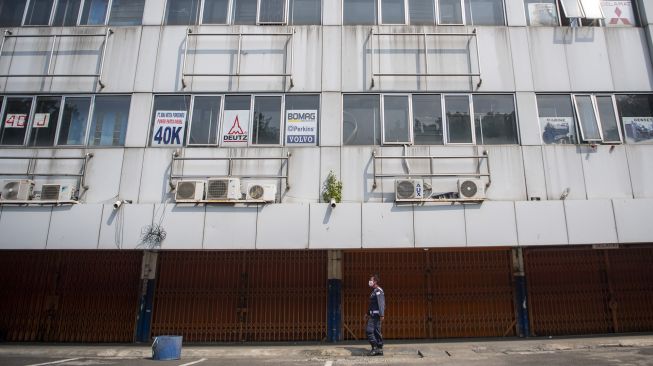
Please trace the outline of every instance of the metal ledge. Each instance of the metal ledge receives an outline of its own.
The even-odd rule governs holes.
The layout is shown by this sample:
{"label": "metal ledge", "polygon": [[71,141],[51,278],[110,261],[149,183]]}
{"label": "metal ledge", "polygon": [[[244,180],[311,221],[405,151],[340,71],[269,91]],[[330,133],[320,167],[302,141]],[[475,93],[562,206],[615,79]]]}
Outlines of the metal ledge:
{"label": "metal ledge", "polygon": [[252,199],[248,200],[247,199],[243,200],[230,200],[224,199],[226,200],[208,200],[186,201],[175,201],[176,204],[238,204],[236,203],[254,204],[252,203],[261,204],[274,203],[274,202],[262,200],[256,200]]}
{"label": "metal ledge", "polygon": [[398,203],[450,203],[473,204],[479,204],[483,203],[486,199],[480,198],[482,199],[464,199],[460,198],[454,199],[456,198],[448,199],[433,199],[429,198],[427,199],[396,199],[395,202]]}
{"label": "metal ledge", "polygon": [[64,205],[70,205],[79,204],[80,202],[76,200],[55,201],[49,200],[0,200],[0,205],[42,205],[40,206],[49,205],[53,205],[57,206]]}

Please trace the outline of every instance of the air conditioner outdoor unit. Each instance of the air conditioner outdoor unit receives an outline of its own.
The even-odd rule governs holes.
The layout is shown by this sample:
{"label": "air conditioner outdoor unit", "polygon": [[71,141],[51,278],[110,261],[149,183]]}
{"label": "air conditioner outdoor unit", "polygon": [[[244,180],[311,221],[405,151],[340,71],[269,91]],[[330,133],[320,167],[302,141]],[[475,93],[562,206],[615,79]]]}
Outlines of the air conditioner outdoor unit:
{"label": "air conditioner outdoor unit", "polygon": [[242,198],[242,196],[240,184],[240,180],[236,178],[216,178],[212,179],[209,179],[207,183],[206,194],[206,200],[238,200]]}
{"label": "air conditioner outdoor unit", "polygon": [[29,200],[32,198],[34,183],[32,180],[17,180],[13,181],[4,181],[2,186],[2,190],[0,193],[0,200],[5,201],[20,201]]}
{"label": "air conditioner outdoor unit", "polygon": [[43,201],[69,201],[73,199],[75,194],[76,190],[75,186],[71,185],[55,184],[43,184],[41,189],[40,200]]}
{"label": "air conditioner outdoor unit", "polygon": [[423,180],[419,179],[403,179],[399,180],[395,180],[395,188],[396,200],[407,199],[423,199],[423,186],[424,188]]}
{"label": "air conditioner outdoor unit", "polygon": [[181,180],[176,182],[175,197],[175,202],[197,202],[204,199],[205,181],[189,180]]}
{"label": "air conditioner outdoor unit", "polygon": [[480,179],[459,179],[458,182],[458,188],[459,194],[461,199],[485,199],[485,182]]}
{"label": "air conditioner outdoor unit", "polygon": [[248,200],[262,200],[268,202],[274,202],[276,197],[276,193],[277,189],[275,184],[264,184],[250,183],[247,185],[246,198]]}

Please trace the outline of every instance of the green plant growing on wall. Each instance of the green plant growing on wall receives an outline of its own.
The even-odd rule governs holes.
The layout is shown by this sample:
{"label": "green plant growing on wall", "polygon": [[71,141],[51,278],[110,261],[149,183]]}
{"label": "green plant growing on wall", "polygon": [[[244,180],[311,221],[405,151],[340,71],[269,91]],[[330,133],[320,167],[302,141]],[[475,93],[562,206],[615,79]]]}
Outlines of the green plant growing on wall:
{"label": "green plant growing on wall", "polygon": [[322,197],[324,202],[329,202],[332,198],[338,203],[340,203],[342,198],[342,182],[338,181],[333,171],[330,171],[324,183],[323,188]]}

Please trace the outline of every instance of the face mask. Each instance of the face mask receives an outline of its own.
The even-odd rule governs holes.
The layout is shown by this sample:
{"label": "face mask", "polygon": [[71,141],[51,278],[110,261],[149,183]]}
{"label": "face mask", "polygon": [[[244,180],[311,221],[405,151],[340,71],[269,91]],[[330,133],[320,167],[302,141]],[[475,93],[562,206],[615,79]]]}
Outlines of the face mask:
{"label": "face mask", "polygon": [[369,282],[368,280],[368,285],[369,287],[373,287],[374,283],[374,282],[370,280]]}

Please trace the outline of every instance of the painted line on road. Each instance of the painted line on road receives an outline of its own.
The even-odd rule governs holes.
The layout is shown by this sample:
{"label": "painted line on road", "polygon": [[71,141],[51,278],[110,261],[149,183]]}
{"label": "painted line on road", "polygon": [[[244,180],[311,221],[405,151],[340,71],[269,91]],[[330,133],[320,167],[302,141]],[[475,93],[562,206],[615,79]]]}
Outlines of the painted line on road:
{"label": "painted line on road", "polygon": [[195,361],[179,365],[180,366],[188,366],[196,364],[203,362],[207,360],[207,358],[202,358],[202,359]]}
{"label": "painted line on road", "polygon": [[66,362],[71,361],[78,360],[82,358],[80,357],[76,358],[75,358],[60,360],[48,362],[36,364],[26,365],[24,366],[37,366],[52,365]]}
{"label": "painted line on road", "polygon": [[333,365],[333,361],[326,361],[325,365],[323,366],[331,366]]}

